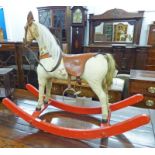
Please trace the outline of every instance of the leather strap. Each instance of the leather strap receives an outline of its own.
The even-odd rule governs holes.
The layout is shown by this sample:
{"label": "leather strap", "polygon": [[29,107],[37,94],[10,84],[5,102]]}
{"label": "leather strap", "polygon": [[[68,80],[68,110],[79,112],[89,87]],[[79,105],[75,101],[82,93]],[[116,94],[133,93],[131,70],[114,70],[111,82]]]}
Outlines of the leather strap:
{"label": "leather strap", "polygon": [[48,58],[53,56],[49,55],[49,53],[45,53],[47,54],[40,55],[39,58],[39,59],[43,59]]}
{"label": "leather strap", "polygon": [[72,75],[68,74],[68,88],[71,88],[71,76]]}

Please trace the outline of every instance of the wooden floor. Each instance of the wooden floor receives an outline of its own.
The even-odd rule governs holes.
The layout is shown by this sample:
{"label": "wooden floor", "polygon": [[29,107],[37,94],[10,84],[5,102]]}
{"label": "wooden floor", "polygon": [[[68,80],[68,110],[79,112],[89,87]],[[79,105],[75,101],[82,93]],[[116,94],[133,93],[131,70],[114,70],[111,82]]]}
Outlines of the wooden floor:
{"label": "wooden floor", "polygon": [[[155,148],[155,110],[151,110],[138,108],[134,107],[129,107],[112,113],[111,124],[115,123],[136,115],[139,114],[145,113],[151,116],[151,122],[146,125],[120,135],[112,137],[102,139],[86,140],[78,140],[61,137],[46,133],[35,128],[20,118],[16,116],[8,110],[0,103],[0,147],[11,148],[54,148],[100,148],[100,147],[104,148],[108,147],[109,148],[143,148],[148,147]],[[57,125],[75,128],[97,128],[100,122],[100,115],[88,116],[81,116],[61,111],[53,107],[49,107],[42,116],[42,118]],[[35,98],[33,98],[30,94],[25,91],[17,90],[15,96],[14,101],[27,112],[32,113],[37,103]],[[87,105],[93,103],[89,103],[87,100]],[[93,105],[98,104],[96,101]],[[80,103],[84,105],[86,103]],[[56,97],[59,99],[61,97]]]}

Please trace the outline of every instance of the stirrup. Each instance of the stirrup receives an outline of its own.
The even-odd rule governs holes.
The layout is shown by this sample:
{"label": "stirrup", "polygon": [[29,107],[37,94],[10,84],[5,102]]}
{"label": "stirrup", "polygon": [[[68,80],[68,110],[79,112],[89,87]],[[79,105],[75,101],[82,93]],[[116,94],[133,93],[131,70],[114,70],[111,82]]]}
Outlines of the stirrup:
{"label": "stirrup", "polygon": [[65,97],[69,97],[76,100],[76,99],[81,92],[82,91],[77,91],[73,88],[70,87],[66,88],[63,92],[63,100],[65,103]]}

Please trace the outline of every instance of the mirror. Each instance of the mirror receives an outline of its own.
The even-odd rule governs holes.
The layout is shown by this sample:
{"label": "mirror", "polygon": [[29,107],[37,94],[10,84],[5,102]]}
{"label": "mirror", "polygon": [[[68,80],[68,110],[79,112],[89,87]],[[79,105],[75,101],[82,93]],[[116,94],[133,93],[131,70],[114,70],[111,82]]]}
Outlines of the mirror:
{"label": "mirror", "polygon": [[94,27],[95,31],[94,29],[94,42],[112,42],[129,43],[133,43],[134,32],[135,20],[132,20],[128,21],[124,21],[108,22],[102,22],[98,25]]}
{"label": "mirror", "polygon": [[89,44],[97,45],[110,44],[139,44],[141,31],[142,24],[144,11],[132,12],[128,12],[124,10],[115,8],[107,11],[102,14],[100,14],[96,15],[92,14],[89,15]]}

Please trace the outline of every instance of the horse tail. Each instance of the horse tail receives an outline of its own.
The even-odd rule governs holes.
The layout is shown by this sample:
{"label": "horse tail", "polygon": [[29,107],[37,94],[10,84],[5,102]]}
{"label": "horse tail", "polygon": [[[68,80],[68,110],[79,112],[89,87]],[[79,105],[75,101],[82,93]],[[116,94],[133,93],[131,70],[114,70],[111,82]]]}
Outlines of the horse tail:
{"label": "horse tail", "polygon": [[116,68],[116,64],[114,59],[112,55],[108,53],[106,53],[105,57],[107,61],[108,65],[108,68],[107,73],[104,80],[103,81],[103,90],[104,88],[107,92],[108,88],[112,85],[113,78],[115,74]]}

